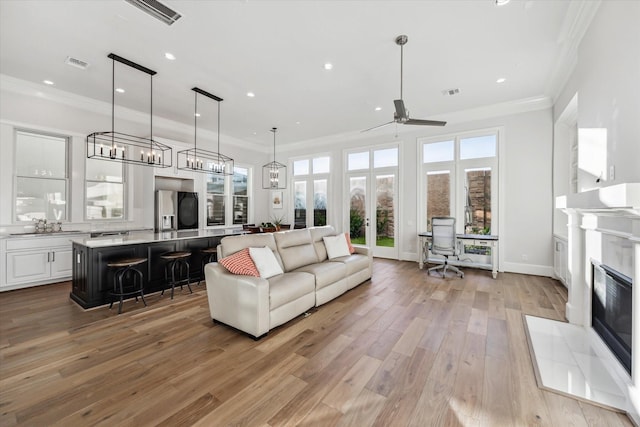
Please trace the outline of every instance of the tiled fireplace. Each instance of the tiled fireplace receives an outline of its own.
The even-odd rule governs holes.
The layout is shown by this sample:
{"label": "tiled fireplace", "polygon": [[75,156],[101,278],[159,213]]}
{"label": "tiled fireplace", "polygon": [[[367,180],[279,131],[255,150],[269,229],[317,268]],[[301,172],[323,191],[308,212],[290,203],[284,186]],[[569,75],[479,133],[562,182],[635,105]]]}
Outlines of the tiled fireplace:
{"label": "tiled fireplace", "polygon": [[[584,335],[624,394],[626,400],[624,408],[639,425],[640,423],[640,346],[640,182],[612,186],[556,198],[556,206],[568,214],[568,270],[567,274],[568,300],[566,307],[567,321],[585,329]],[[610,289],[609,292],[624,292],[623,299],[615,302],[616,306],[610,305],[609,310],[631,310],[630,319],[620,319],[623,323],[622,344],[628,343],[631,351],[627,362],[630,372],[601,337],[603,327],[594,326],[593,314],[600,315],[601,301],[607,298],[602,288],[603,272],[609,271],[632,282],[631,288]],[[596,312],[591,308],[595,294]],[[621,315],[615,314],[609,318],[617,320]],[[594,276],[596,285],[594,294]]]}

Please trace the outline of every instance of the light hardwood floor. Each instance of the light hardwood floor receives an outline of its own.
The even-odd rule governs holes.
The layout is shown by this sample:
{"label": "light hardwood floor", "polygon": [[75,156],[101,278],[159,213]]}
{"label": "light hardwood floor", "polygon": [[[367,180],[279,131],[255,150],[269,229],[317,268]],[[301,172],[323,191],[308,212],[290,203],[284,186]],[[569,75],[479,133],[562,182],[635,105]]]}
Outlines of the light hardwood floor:
{"label": "light hardwood floor", "polygon": [[464,279],[429,276],[414,263],[376,259],[373,278],[331,302],[270,332],[268,336],[257,342],[233,329],[211,323],[204,284],[194,287],[194,294],[179,292],[174,300],[154,294],[147,297],[148,307],[126,301],[122,315],[106,307],[85,311],[69,300],[70,282],[0,294],[0,425],[129,426],[157,425],[336,426],[632,426],[627,416],[537,388],[523,325],[522,313],[563,320],[566,292],[559,283],[548,278],[502,273],[494,281],[486,271],[466,269]]}

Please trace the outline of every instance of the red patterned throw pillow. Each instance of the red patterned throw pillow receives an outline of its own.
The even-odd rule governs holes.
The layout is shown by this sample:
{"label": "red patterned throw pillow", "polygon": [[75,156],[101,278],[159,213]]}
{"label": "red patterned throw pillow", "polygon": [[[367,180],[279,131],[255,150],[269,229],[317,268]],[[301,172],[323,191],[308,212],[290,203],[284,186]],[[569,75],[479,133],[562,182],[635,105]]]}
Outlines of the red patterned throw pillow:
{"label": "red patterned throw pillow", "polygon": [[219,260],[219,263],[225,267],[230,273],[238,275],[245,275],[259,277],[260,275],[249,253],[249,248],[245,248],[240,251]]}
{"label": "red patterned throw pillow", "polygon": [[347,244],[349,249],[349,253],[351,254],[355,253],[355,249],[351,242],[350,235],[348,232],[345,232],[345,236]]}

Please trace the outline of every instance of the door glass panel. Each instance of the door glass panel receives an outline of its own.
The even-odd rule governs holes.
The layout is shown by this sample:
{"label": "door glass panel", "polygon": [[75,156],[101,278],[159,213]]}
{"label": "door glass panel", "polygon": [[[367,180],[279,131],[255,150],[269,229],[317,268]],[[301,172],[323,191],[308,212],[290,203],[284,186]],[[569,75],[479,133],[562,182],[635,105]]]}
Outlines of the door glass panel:
{"label": "door glass panel", "polygon": [[394,221],[394,185],[395,175],[381,175],[376,177],[376,246],[394,247],[394,230],[395,226]]}
{"label": "door glass panel", "polygon": [[427,231],[431,231],[431,218],[435,216],[450,216],[451,197],[450,192],[450,171],[446,170],[442,171],[436,171],[428,172],[427,175]]}
{"label": "door glass panel", "polygon": [[464,160],[467,159],[495,157],[496,153],[496,135],[488,135],[484,136],[460,139],[460,159]]}
{"label": "door glass panel", "polygon": [[394,167],[398,165],[398,148],[390,148],[388,149],[375,150],[373,154],[374,156],[374,168],[389,167]]}
{"label": "door glass panel", "polygon": [[314,226],[323,226],[327,224],[326,220],[327,204],[327,179],[321,180],[314,180]]}
{"label": "door glass panel", "polygon": [[465,232],[475,234],[491,234],[491,168],[483,168],[479,169],[465,169],[466,189],[465,212]]}
{"label": "door glass panel", "polygon": [[306,186],[306,181],[294,181],[294,224],[298,226],[306,227]]}
{"label": "door glass panel", "polygon": [[427,143],[423,145],[423,163],[430,163],[446,161],[452,161],[454,158],[454,141],[446,141],[431,143]]}
{"label": "door glass panel", "polygon": [[357,244],[367,244],[366,239],[366,202],[365,198],[366,190],[366,177],[351,177],[349,183],[350,205],[350,235],[352,243]]}
{"label": "door glass panel", "polygon": [[233,196],[233,224],[244,224],[248,223],[248,196]]}
{"label": "door glass panel", "polygon": [[[225,225],[225,198],[224,194],[219,194],[207,193],[207,225],[211,226],[214,225]],[[235,212],[236,217],[240,217],[246,216],[246,211],[243,207]]]}
{"label": "door glass panel", "polygon": [[369,169],[369,153],[367,150],[366,152],[352,153],[348,154],[348,170],[351,171],[356,170]]}

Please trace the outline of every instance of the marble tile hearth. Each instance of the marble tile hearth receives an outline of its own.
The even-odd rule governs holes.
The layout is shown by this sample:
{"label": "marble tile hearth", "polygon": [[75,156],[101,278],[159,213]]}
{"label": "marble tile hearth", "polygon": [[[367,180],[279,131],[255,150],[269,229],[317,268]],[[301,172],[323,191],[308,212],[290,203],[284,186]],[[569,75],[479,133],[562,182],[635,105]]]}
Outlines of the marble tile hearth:
{"label": "marble tile hearth", "polygon": [[528,332],[530,347],[538,384],[542,388],[547,389],[623,412],[627,406],[626,397],[622,387],[606,367],[607,362],[599,357],[586,329],[580,326],[549,319],[525,315],[525,325]]}

